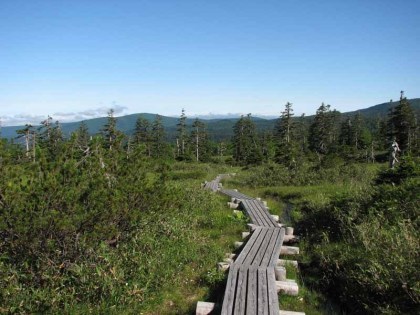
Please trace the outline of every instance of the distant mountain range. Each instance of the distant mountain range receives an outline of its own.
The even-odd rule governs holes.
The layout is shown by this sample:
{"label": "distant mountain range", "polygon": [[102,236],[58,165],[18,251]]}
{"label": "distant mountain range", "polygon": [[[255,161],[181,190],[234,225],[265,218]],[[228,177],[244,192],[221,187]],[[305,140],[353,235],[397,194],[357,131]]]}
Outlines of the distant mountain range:
{"label": "distant mountain range", "polygon": [[[217,118],[207,119],[200,117],[206,124],[210,137],[214,140],[229,139],[233,134],[232,127],[239,118],[238,116],[232,117],[235,114],[230,114],[229,118],[220,118],[224,116]],[[365,118],[370,119],[386,116],[390,108],[396,106],[399,102],[388,102],[355,111],[342,113],[343,115],[348,116],[354,115],[358,113],[362,114]],[[121,131],[127,134],[132,134],[134,130],[136,120],[141,116],[152,122],[155,118],[157,114],[145,113],[140,113],[123,116],[117,118],[117,128]],[[167,136],[168,140],[174,139],[176,132],[176,126],[179,118],[175,117],[162,116],[162,120]],[[107,119],[106,117],[85,120],[91,134],[97,134],[106,123]],[[255,123],[258,130],[270,130],[274,127],[276,119],[272,119],[253,117]],[[6,126],[1,129],[1,137],[10,139],[16,137],[16,130],[22,129],[24,126]],[[69,136],[73,132],[79,127],[80,122],[61,123],[62,130],[65,136]],[[409,99],[410,104],[418,115],[420,115],[420,98]],[[188,117],[186,125],[191,125],[194,119]],[[217,115],[210,115],[211,118]],[[306,118],[311,119],[311,115]]]}

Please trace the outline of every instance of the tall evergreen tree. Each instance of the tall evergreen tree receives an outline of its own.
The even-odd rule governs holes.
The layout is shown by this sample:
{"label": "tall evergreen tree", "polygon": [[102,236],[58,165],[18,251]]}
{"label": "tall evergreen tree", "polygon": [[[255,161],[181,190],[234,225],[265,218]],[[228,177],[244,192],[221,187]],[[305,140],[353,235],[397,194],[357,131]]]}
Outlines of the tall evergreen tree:
{"label": "tall evergreen tree", "polygon": [[285,109],[282,113],[280,118],[278,120],[275,129],[276,148],[275,159],[278,163],[281,163],[287,166],[292,166],[296,161],[296,143],[293,134],[295,128],[295,124],[293,120],[293,111],[292,104],[288,101],[285,105]]}
{"label": "tall evergreen tree", "polygon": [[296,124],[296,139],[297,137],[299,155],[303,155],[307,152],[308,146],[308,130],[309,128],[307,120],[304,113],[302,113],[302,114],[299,118]]}
{"label": "tall evergreen tree", "polygon": [[390,111],[388,118],[388,136],[392,139],[387,139],[390,140],[395,138],[400,148],[404,152],[410,152],[413,146],[413,143],[416,143],[416,125],[415,114],[402,90],[401,92],[400,99],[398,104],[395,108]]}
{"label": "tall evergreen tree", "polygon": [[136,120],[136,122],[134,134],[134,142],[136,146],[142,145],[145,147],[147,156],[151,157],[151,140],[152,142],[151,127],[152,127],[149,121],[145,118],[141,116]]}
{"label": "tall evergreen tree", "polygon": [[261,162],[263,157],[257,140],[256,128],[251,118],[251,114],[248,114],[246,117],[242,116],[235,124],[233,129],[234,129],[233,143],[234,147],[234,158],[238,163],[243,164],[256,164]]}
{"label": "tall evergreen tree", "polygon": [[151,139],[152,143],[152,156],[157,157],[162,157],[164,153],[165,137],[165,133],[162,120],[162,116],[158,115],[156,115],[155,119],[152,125],[152,135]]}
{"label": "tall evergreen tree", "polygon": [[79,127],[76,132],[76,142],[80,150],[84,151],[88,148],[90,139],[89,130],[87,125],[85,121],[82,121],[79,126]]}
{"label": "tall evergreen tree", "polygon": [[309,132],[309,143],[310,149],[319,154],[324,154],[328,153],[338,136],[337,137],[338,132],[337,127],[338,119],[340,114],[336,111],[331,111],[330,105],[325,105],[323,102],[320,107],[317,109],[315,117],[310,127]]}
{"label": "tall evergreen tree", "polygon": [[111,151],[115,145],[118,135],[118,131],[116,126],[117,120],[114,116],[114,110],[112,109],[108,111],[107,123],[106,123],[101,131],[102,134],[104,139],[105,147],[109,149]]}

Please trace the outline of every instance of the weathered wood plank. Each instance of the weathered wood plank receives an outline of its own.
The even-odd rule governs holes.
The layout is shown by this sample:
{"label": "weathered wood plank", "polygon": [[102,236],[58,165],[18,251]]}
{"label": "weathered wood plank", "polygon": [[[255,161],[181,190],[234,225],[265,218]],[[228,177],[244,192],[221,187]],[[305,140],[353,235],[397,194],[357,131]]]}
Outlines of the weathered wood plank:
{"label": "weathered wood plank", "polygon": [[263,216],[266,223],[266,226],[270,226],[277,227],[277,223],[270,213],[269,212],[267,208],[264,204],[263,202],[254,200],[254,206],[261,214]]}
{"label": "weathered wood plank", "polygon": [[242,207],[249,218],[250,218],[251,222],[259,226],[263,226],[262,225],[259,218],[255,212],[253,211],[246,201],[242,201],[241,203],[241,207]]}
{"label": "weathered wood plank", "polygon": [[268,307],[268,298],[267,281],[267,277],[266,268],[259,268],[258,271],[258,310],[257,314],[262,315],[268,315],[269,308]]}
{"label": "weathered wood plank", "polygon": [[238,265],[243,265],[245,260],[246,260],[250,252],[254,246],[255,242],[259,239],[259,235],[263,232],[263,229],[261,228],[256,228],[249,239],[248,240],[242,250],[239,254],[235,262]]}
{"label": "weathered wood plank", "polygon": [[[256,258],[260,252],[261,246],[263,246],[268,230],[265,228],[261,228],[261,232],[255,242],[253,246],[249,252],[246,258],[243,262],[244,265],[248,265],[249,266],[253,264]],[[259,264],[255,264],[253,265],[259,266]]]}
{"label": "weathered wood plank", "polygon": [[264,239],[261,240],[261,243],[259,247],[259,248],[255,250],[257,251],[251,264],[257,266],[265,267],[267,266],[262,264],[262,263],[266,255],[270,255],[272,253],[267,252],[268,247],[270,246],[270,242],[273,234],[275,232],[274,229],[268,228],[264,228],[265,232]]}
{"label": "weathered wood plank", "polygon": [[[261,262],[261,266],[270,266],[272,259],[273,253],[277,251],[276,245],[278,248],[278,253],[280,250],[281,245],[279,246],[278,247],[279,239],[281,236],[281,229],[279,228],[271,228],[272,232],[272,234],[270,240],[269,240],[267,248]],[[274,262],[273,264],[271,266],[274,266]],[[279,256],[275,257],[278,258],[278,257]],[[277,262],[276,260],[275,263]]]}
{"label": "weathered wood plank", "polygon": [[245,314],[246,309],[246,305],[248,274],[248,269],[246,268],[240,268],[239,270],[236,296],[234,310],[234,314]]}
{"label": "weathered wood plank", "polygon": [[223,189],[219,190],[219,192],[231,197],[238,199],[253,199],[253,198],[241,193],[231,189]]}
{"label": "weathered wood plank", "polygon": [[279,229],[280,231],[278,235],[277,234],[277,239],[273,250],[271,256],[271,258],[268,265],[271,266],[275,266],[278,262],[278,258],[280,254],[284,239],[285,233],[284,227]]}
{"label": "weathered wood plank", "polygon": [[277,292],[276,287],[276,283],[274,269],[273,267],[269,267],[267,270],[267,277],[268,291],[269,299],[268,297],[269,303],[269,314],[272,315],[277,315],[279,312],[279,306]]}
{"label": "weathered wood plank", "polygon": [[258,209],[260,209],[261,213],[263,213],[268,226],[274,227],[278,227],[278,223],[271,213],[270,213],[268,209],[264,204],[263,202],[258,202]]}
{"label": "weathered wood plank", "polygon": [[255,210],[252,201],[253,200],[242,200],[241,205],[242,207],[250,218],[252,222],[260,226],[266,226],[265,222],[263,221],[259,212]]}
{"label": "weathered wood plank", "polygon": [[249,315],[254,315],[259,313],[257,313],[257,309],[258,285],[258,269],[256,268],[251,267],[250,269],[249,267],[248,284],[247,305],[246,314]]}
{"label": "weathered wood plank", "polygon": [[227,282],[223,302],[221,315],[231,315],[233,311],[234,304],[236,292],[236,286],[237,282],[238,272],[239,269],[237,265],[233,264],[232,265],[230,269]]}

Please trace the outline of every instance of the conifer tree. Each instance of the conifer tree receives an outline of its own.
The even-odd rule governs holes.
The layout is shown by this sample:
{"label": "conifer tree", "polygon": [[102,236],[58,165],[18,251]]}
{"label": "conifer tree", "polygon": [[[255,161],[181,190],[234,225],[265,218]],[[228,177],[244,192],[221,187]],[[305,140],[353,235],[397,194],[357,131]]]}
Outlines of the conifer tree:
{"label": "conifer tree", "polygon": [[134,134],[134,141],[136,146],[140,145],[144,145],[145,149],[146,147],[146,152],[147,156],[151,157],[151,139],[152,141],[151,132],[151,125],[149,121],[145,118],[141,116],[136,120],[136,122]]}
{"label": "conifer tree", "polygon": [[88,127],[85,121],[82,121],[79,126],[79,127],[76,132],[76,142],[80,150],[84,151],[88,148],[89,144],[90,137]]}
{"label": "conifer tree", "polygon": [[234,129],[233,143],[234,147],[234,158],[238,163],[243,164],[256,164],[262,162],[262,154],[259,147],[257,140],[256,128],[251,118],[251,114],[248,114],[246,117],[242,116],[235,124],[233,129]]}
{"label": "conifer tree", "polygon": [[400,148],[404,152],[410,152],[413,146],[413,143],[416,143],[416,122],[414,112],[409,103],[406,97],[404,97],[404,91],[401,91],[400,99],[398,104],[395,108],[390,111],[388,118],[388,131],[389,141],[395,138]]}
{"label": "conifer tree", "polygon": [[295,127],[293,120],[293,111],[292,104],[288,101],[285,105],[285,109],[282,113],[281,117],[277,121],[275,129],[276,149],[275,158],[276,162],[281,163],[287,166],[291,166],[295,164],[296,160],[296,143],[293,138],[293,134]]}
{"label": "conifer tree", "polygon": [[106,123],[101,131],[102,134],[104,139],[105,147],[111,151],[115,146],[116,140],[117,142],[118,131],[116,125],[117,120],[114,116],[114,111],[115,110],[111,109],[108,112],[107,123]]}
{"label": "conifer tree", "polygon": [[156,115],[155,119],[152,126],[152,156],[157,157],[162,157],[164,152],[164,144],[165,133],[162,120],[162,116],[158,115]]}
{"label": "conifer tree", "polygon": [[338,133],[337,126],[339,115],[338,111],[330,111],[330,105],[325,105],[323,102],[320,107],[317,109],[315,117],[310,127],[309,132],[309,143],[310,149],[319,154],[327,154],[338,137],[337,136]]}
{"label": "conifer tree", "polygon": [[37,142],[41,150],[45,152],[50,160],[54,160],[60,154],[63,147],[64,143],[63,144],[64,138],[62,132],[61,127],[58,121],[54,121],[52,117],[48,115],[46,119],[42,121],[37,133],[36,137],[38,141]]}
{"label": "conifer tree", "polygon": [[270,131],[265,131],[260,134],[260,139],[261,153],[263,157],[264,161],[269,161],[273,155],[274,150],[275,152],[273,137],[273,133]]}
{"label": "conifer tree", "polygon": [[302,113],[302,114],[299,118],[296,124],[296,137],[298,144],[299,151],[298,149],[298,151],[301,156],[305,154],[307,152],[308,146],[308,124],[304,113]]}

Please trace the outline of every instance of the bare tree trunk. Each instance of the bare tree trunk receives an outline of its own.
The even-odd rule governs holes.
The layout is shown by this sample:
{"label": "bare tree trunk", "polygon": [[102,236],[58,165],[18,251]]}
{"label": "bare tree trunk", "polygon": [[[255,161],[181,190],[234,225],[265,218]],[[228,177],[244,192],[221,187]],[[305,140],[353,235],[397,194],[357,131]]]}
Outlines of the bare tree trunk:
{"label": "bare tree trunk", "polygon": [[196,160],[198,163],[199,159],[199,139],[198,132],[198,128],[197,126],[196,133]]}
{"label": "bare tree trunk", "polygon": [[33,153],[33,160],[35,163],[36,157],[36,137],[35,132],[33,132],[32,137]]}
{"label": "bare tree trunk", "polygon": [[27,130],[25,136],[26,152],[26,157],[29,157],[29,130]]}

